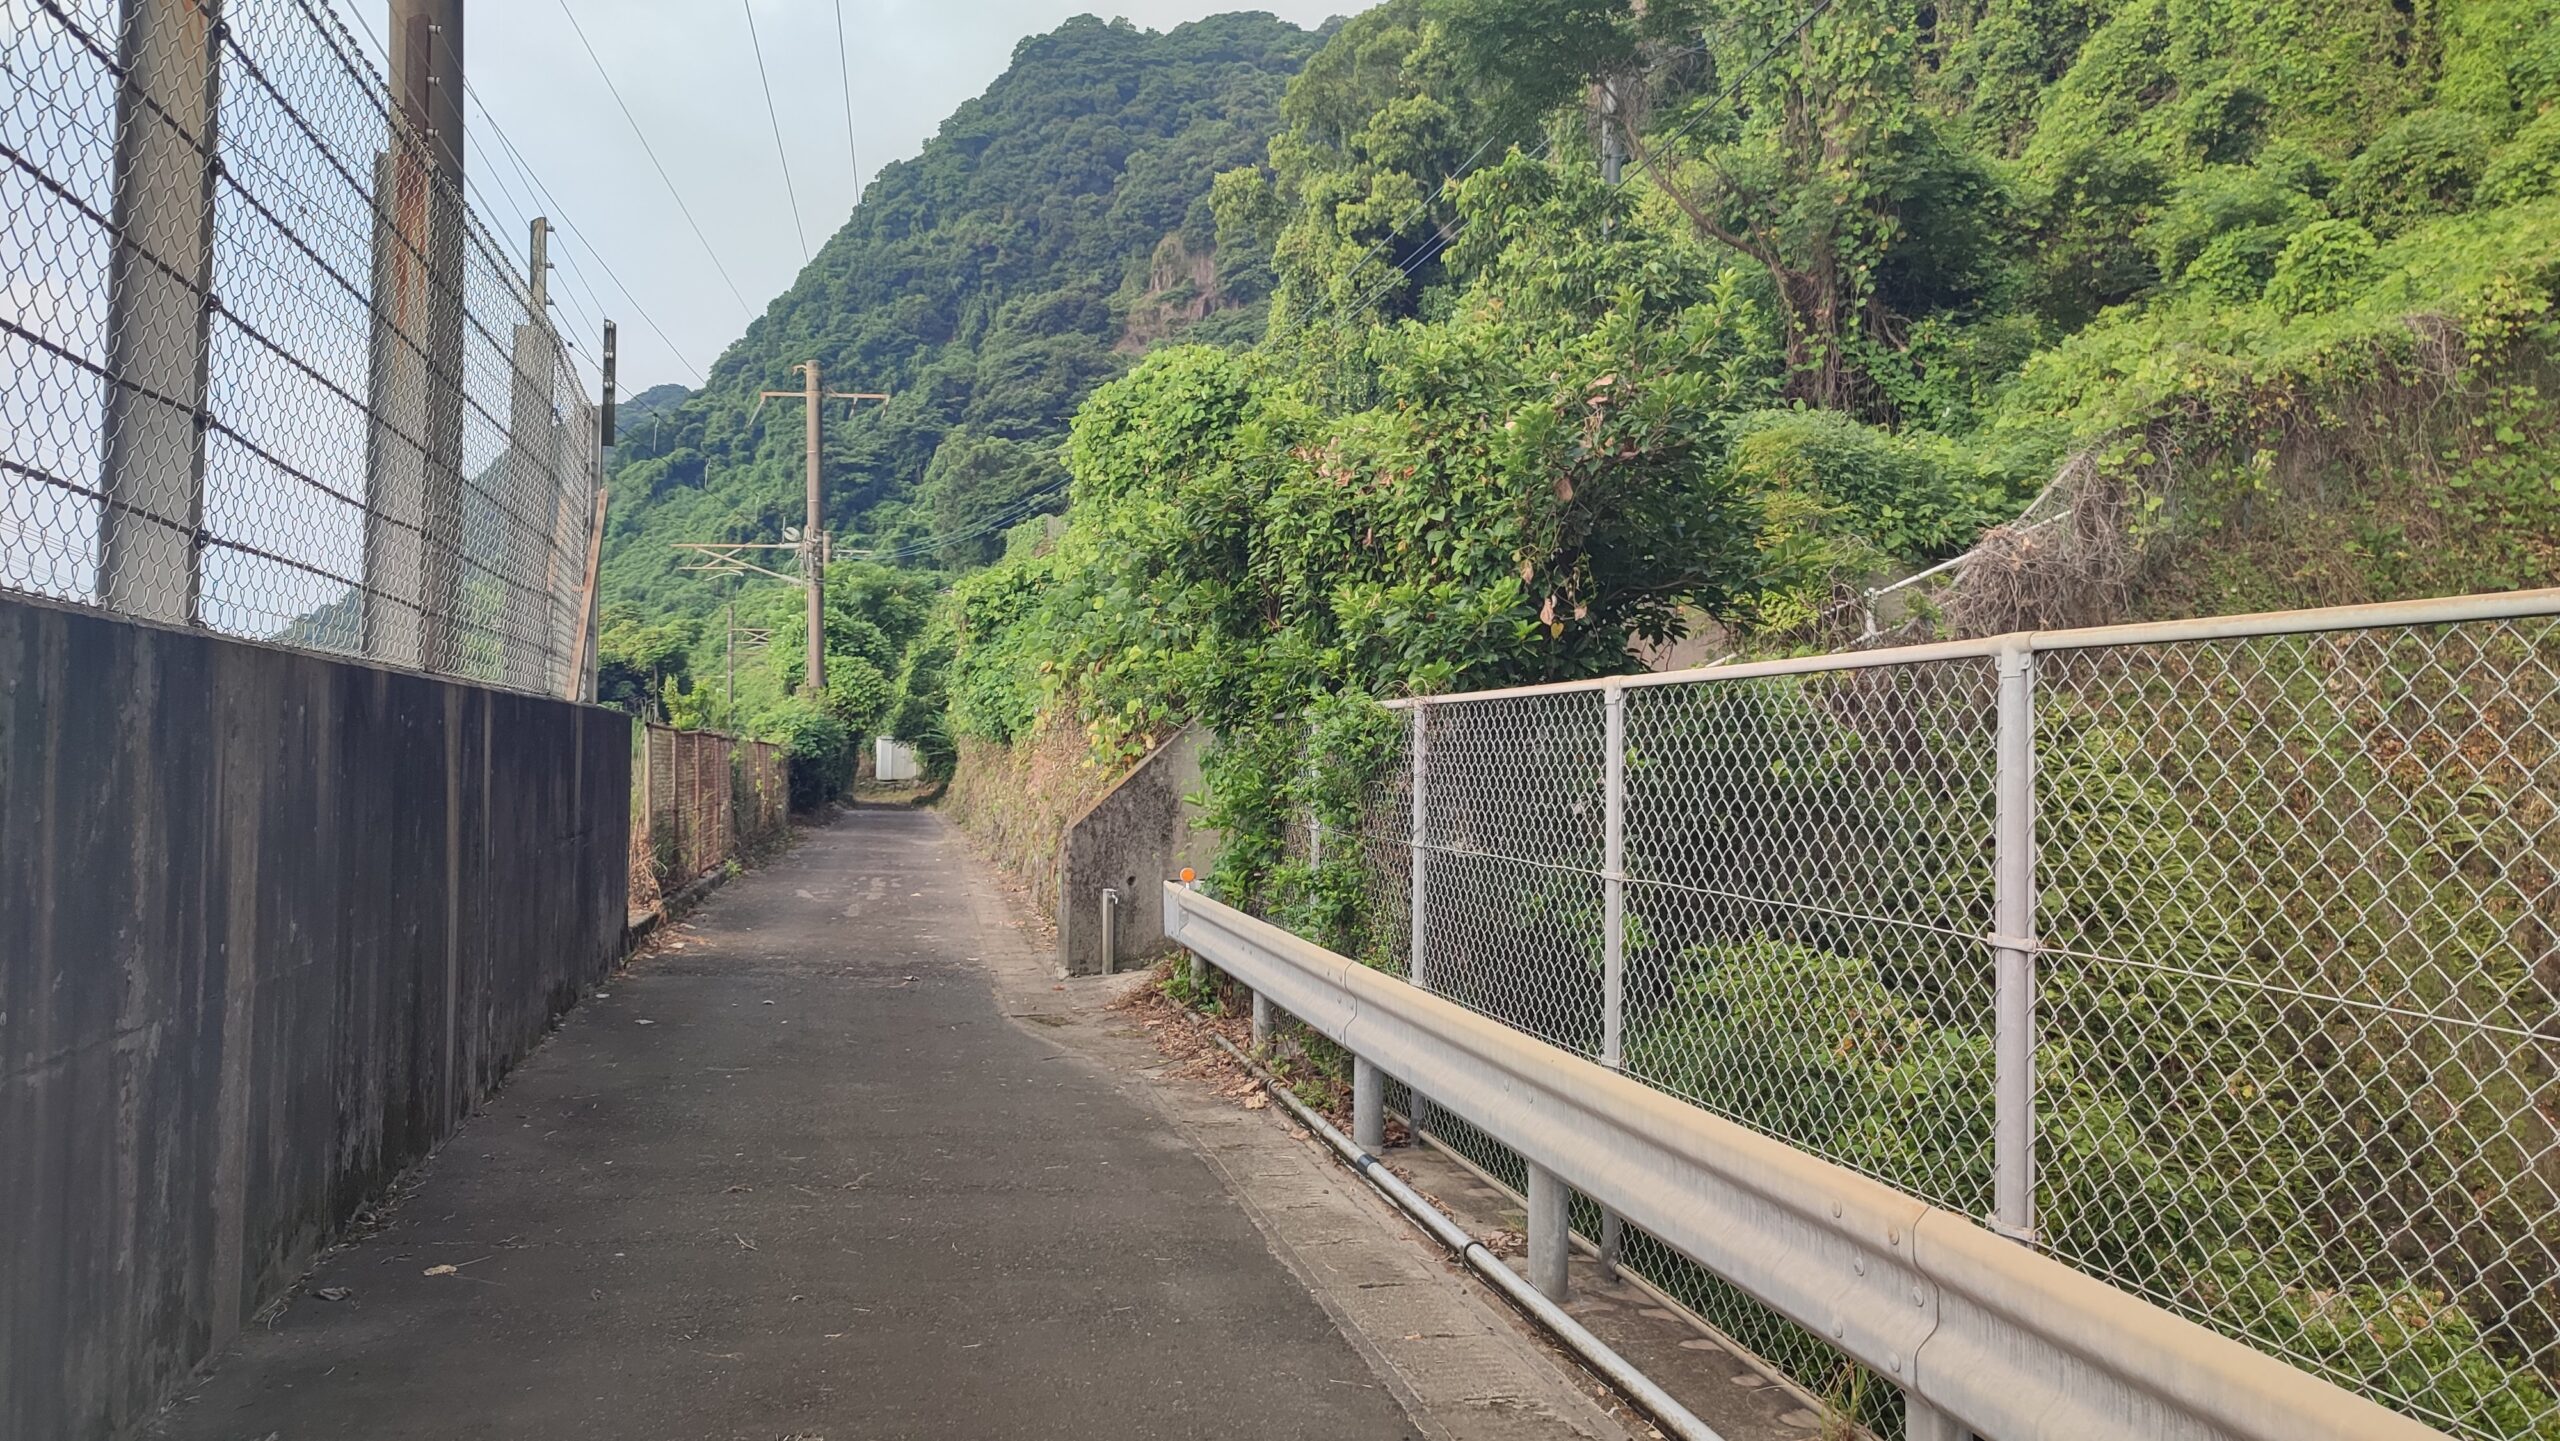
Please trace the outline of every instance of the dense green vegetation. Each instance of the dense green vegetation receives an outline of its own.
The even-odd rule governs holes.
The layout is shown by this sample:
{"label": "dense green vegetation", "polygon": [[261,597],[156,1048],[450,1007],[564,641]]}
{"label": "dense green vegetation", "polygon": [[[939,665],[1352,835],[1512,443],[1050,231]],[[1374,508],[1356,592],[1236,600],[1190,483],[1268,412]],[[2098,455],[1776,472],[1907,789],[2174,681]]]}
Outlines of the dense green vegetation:
{"label": "dense green vegetation", "polygon": [[[1396,735],[1372,698],[1623,672],[1640,648],[1712,624],[1733,649],[1838,644],[1842,594],[1968,549],[2029,544],[2001,526],[2041,492],[2077,509],[2068,547],[1923,606],[1913,625],[1982,630],[2112,615],[2246,609],[2560,583],[2560,434],[2548,395],[2560,346],[2560,0],[1955,0],[1387,0],[1318,38],[1259,17],[1222,17],[1157,37],[1085,20],[1023,45],[1012,71],[871,199],[696,397],[660,398],[618,465],[607,683],[630,704],[791,738],[812,795],[840,782],[843,745],[874,727],[918,740],[944,769],[983,749],[1070,739],[1107,769],[1191,719],[1213,728],[1211,808],[1228,841],[1215,882],[1348,952],[1377,955],[1357,846],[1303,866],[1282,843],[1293,814],[1354,832]],[[2316,1212],[2341,1189],[2376,1198],[2429,1142],[2407,1086],[2486,1136],[2531,1108],[2487,1093],[2433,1040],[2193,989],[2056,968],[2049,999],[2091,1023],[2050,1050],[2051,1227],[2074,1253],[2312,1365],[2492,1435],[2560,1435],[2552,1336],[2449,1298],[2551,1285],[2507,1256],[2560,1222],[2535,1209],[2464,1218],[2459,1198],[2524,1192],[2503,1142],[2431,1191],[2362,1205],[2396,1234],[2268,1234],[2256,1217]],[[1628,1047],[1654,1079],[1924,1193],[1976,1210],[1986,1133],[1981,1026],[1877,963],[1872,935],[1739,933],[1641,916]],[[2214,733],[2150,733],[2103,707],[2056,721],[2051,857],[2141,890],[2056,889],[2052,918],[2123,949],[2147,934],[2239,935],[2215,876],[2278,796],[2206,795]],[[833,374],[900,397],[831,433],[832,503],[876,559],[836,567],[827,696],[797,700],[797,602],[769,583],[742,591],[739,612],[774,640],[721,702],[714,590],[669,568],[674,538],[774,538],[796,520],[799,424],[749,399],[813,349]],[[1760,724],[1807,740],[1813,759],[1782,774],[1737,759],[1722,814],[1823,817],[1808,833],[1917,835],[1950,783],[1883,764],[1873,710],[1772,701]],[[2409,865],[2390,901],[2413,918],[2519,913],[2549,851],[2490,831],[2389,836]],[[2364,924],[2369,835],[2288,827],[2299,914],[2249,920],[2260,946],[2183,959],[2230,978]],[[2516,943],[2414,920],[2316,984],[2351,1007],[2394,1005],[2426,973],[2478,990]],[[1878,862],[1869,914],[1923,892],[1979,910],[1979,837],[1947,834],[1933,875]],[[2436,703],[2383,659],[2321,655],[2286,683]],[[2322,1244],[2428,1253],[2392,1285],[2315,1286]],[[2339,733],[2317,761],[2370,795],[2423,786]],[[2549,1003],[2524,985],[2463,999],[2519,1036],[2547,1034]],[[2197,1134],[2264,1163],[2232,1175],[2193,1169]],[[2152,1045],[2190,1017],[2211,1034]]]}
{"label": "dense green vegetation", "polygon": [[[1211,199],[1222,244],[1270,248],[1274,291],[1266,338],[1251,347],[1164,346],[1082,407],[1065,454],[1074,503],[1063,536],[1031,535],[955,592],[951,723],[957,738],[1007,743],[1049,717],[1082,725],[1104,757],[1199,716],[1241,752],[1319,693],[1424,691],[1624,670],[1629,649],[1711,618],[1746,645],[1814,644],[1833,589],[1957,552],[2080,455],[2085,485],[2127,492],[2135,546],[2227,531],[2245,512],[2255,539],[2152,570],[2151,587],[2189,609],[2514,585],[2550,578],[2560,525],[2539,376],[2560,244],[2560,45],[2549,0],[2448,5],[2416,14],[2382,0],[2267,7],[1852,0],[1806,14],[1785,0],[1393,0],[1346,23],[1289,89],[1264,163],[1220,175]],[[1618,113],[1628,180],[1604,183],[1594,129]]]}

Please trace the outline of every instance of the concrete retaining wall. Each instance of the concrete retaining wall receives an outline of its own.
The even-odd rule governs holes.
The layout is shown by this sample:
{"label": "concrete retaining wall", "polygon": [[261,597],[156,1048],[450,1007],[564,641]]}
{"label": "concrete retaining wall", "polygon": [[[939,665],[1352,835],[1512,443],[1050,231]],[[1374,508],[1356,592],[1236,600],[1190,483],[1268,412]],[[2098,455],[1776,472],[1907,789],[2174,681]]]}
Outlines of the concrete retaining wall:
{"label": "concrete retaining wall", "polygon": [[125,1434],[296,1276],[362,1202],[434,1147],[617,956],[625,914],[631,740],[621,715],[0,598],[0,1437],[87,1439]]}
{"label": "concrete retaining wall", "polygon": [[1060,967],[1067,974],[1096,974],[1106,969],[1101,951],[1099,896],[1106,887],[1120,891],[1115,967],[1149,959],[1165,945],[1158,884],[1187,866],[1204,873],[1220,848],[1218,833],[1196,828],[1199,809],[1184,798],[1200,789],[1207,733],[1195,723],[1176,733],[1069,823],[1062,840],[1057,918]]}

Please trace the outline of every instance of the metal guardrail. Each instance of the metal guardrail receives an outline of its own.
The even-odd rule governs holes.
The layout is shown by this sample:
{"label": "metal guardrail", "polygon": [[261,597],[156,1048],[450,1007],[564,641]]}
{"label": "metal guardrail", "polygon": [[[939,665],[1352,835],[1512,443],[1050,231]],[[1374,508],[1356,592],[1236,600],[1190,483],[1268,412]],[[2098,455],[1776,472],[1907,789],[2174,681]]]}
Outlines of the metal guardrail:
{"label": "metal guardrail", "polygon": [[2003,1238],[1972,1221],[1718,1116],[1169,881],[1163,895],[1167,935],[1324,1036],[1490,1134],[1560,1180],[1831,1343],[1904,1389],[1914,1438],[1955,1437],[1960,1426],[1990,1438],[2244,1438],[2248,1441],[2420,1441],[2440,1433]]}

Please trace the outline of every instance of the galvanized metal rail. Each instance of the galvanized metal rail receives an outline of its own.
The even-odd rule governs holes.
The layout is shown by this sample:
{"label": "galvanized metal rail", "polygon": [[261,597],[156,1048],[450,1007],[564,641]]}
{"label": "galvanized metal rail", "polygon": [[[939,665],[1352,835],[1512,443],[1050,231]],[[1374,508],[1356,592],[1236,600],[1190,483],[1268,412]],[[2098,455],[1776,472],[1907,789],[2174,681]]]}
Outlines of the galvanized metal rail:
{"label": "galvanized metal rail", "polygon": [[[2415,1441],[2441,1433],[2019,1245],[1974,1222],[1715,1115],[1170,882],[1163,895],[1166,935],[1308,1026],[1483,1130],[1564,1185],[1546,1188],[1550,1216],[1531,1216],[1531,1234],[1561,1226],[1561,1190],[1568,1186],[1815,1333],[1903,1389],[1912,1441],[1956,1441],[1968,1430],[1992,1441],[2056,1438]],[[1356,1086],[1356,1134],[1375,1134],[1381,1087]]]}

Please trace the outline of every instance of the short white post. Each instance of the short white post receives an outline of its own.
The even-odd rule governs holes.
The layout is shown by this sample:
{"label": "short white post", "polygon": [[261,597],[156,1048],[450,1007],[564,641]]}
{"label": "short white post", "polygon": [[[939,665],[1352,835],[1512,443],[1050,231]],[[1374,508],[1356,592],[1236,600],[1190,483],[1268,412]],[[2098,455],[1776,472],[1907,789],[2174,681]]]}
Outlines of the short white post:
{"label": "short white post", "polygon": [[1569,1190],[1558,1176],[1534,1162],[1527,1163],[1528,1179],[1527,1218],[1528,1249],[1528,1278],[1532,1286],[1549,1300],[1562,1304],[1568,1292],[1568,1236]]}
{"label": "short white post", "polygon": [[1999,653],[1995,794],[1994,949],[1996,953],[1994,1227],[2015,1240],[2032,1241],[2035,1228],[2034,1066],[2036,1011],[2034,652],[2022,644],[2012,644]]}
{"label": "short white post", "polygon": [[1385,1149],[1384,1075],[1368,1058],[1355,1056],[1353,1076],[1353,1140],[1361,1150],[1375,1156]]}
{"label": "short white post", "polygon": [[1118,946],[1118,914],[1120,895],[1114,887],[1101,889],[1098,900],[1098,919],[1099,971],[1106,976],[1115,972]]}

